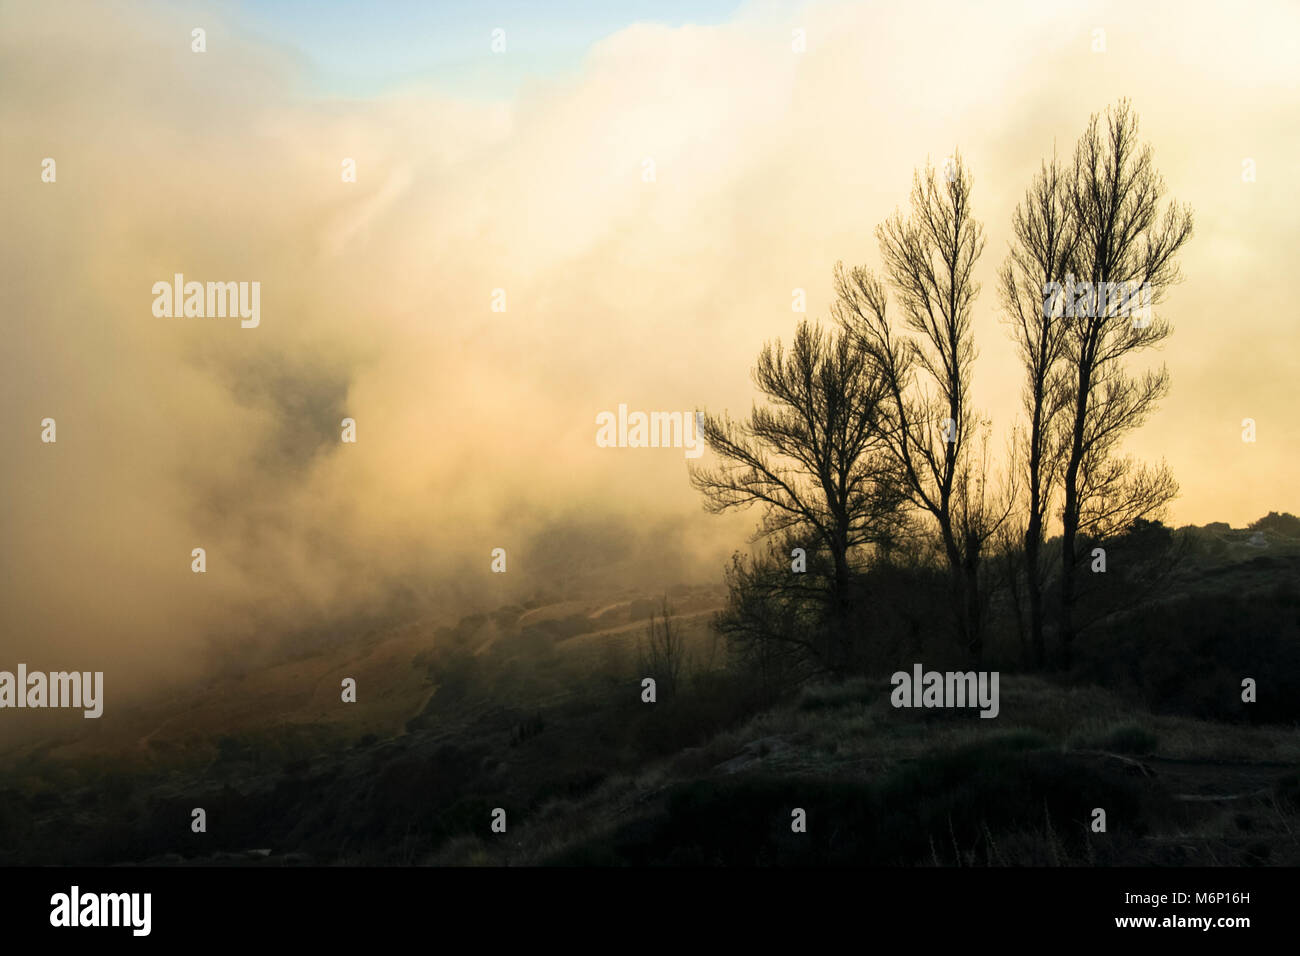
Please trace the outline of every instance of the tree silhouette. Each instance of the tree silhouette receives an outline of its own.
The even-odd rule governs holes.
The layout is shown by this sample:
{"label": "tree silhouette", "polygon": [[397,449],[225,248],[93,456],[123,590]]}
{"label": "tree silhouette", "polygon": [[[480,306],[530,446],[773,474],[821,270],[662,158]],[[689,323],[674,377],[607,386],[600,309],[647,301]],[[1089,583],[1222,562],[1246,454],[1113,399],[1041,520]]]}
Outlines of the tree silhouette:
{"label": "tree silhouette", "polygon": [[754,371],[754,382],[767,399],[766,405],[755,404],[748,420],[738,421],[701,412],[701,430],[711,451],[721,460],[716,467],[691,466],[691,479],[713,513],[759,504],[765,513],[756,536],[808,542],[808,551],[826,554],[830,567],[826,605],[825,644],[817,649],[825,665],[838,672],[848,667],[852,643],[849,627],[850,579],[855,563],[873,545],[890,540],[896,532],[901,494],[881,433],[880,420],[885,387],[872,363],[846,337],[825,331],[817,325],[801,322],[788,353],[780,342],[764,344]]}
{"label": "tree silhouette", "polygon": [[1072,299],[1067,288],[1065,304],[1075,306],[1064,336],[1065,395],[1061,599],[1061,636],[1064,667],[1070,666],[1075,627],[1073,617],[1079,552],[1075,543],[1081,533],[1098,540],[1132,525],[1136,519],[1154,516],[1177,494],[1177,486],[1164,464],[1150,469],[1116,453],[1125,433],[1141,425],[1168,388],[1168,372],[1164,366],[1135,378],[1124,366],[1133,353],[1159,345],[1172,331],[1167,321],[1153,314],[1132,315],[1130,290],[1140,289],[1146,305],[1160,302],[1166,289],[1180,278],[1175,256],[1192,235],[1191,210],[1172,202],[1160,213],[1164,184],[1153,165],[1151,147],[1138,145],[1138,119],[1125,99],[1102,118],[1094,114],[1075,151],[1069,198],[1078,239],[1070,269],[1079,287]]}
{"label": "tree silhouette", "polygon": [[652,610],[644,641],[638,648],[638,665],[643,674],[654,678],[664,697],[671,700],[680,688],[684,673],[686,653],[685,637],[675,617],[666,595],[663,595],[659,616]]}
{"label": "tree silhouette", "polygon": [[1022,396],[1027,422],[1013,447],[1013,469],[1023,476],[1026,499],[1023,527],[1023,568],[1027,586],[1030,642],[1036,666],[1042,669],[1046,659],[1043,612],[1043,551],[1047,513],[1060,477],[1063,450],[1057,425],[1068,400],[1068,389],[1061,361],[1065,354],[1067,326],[1063,300],[1045,295],[1045,290],[1064,286],[1074,263],[1080,239],[1068,174],[1054,157],[1043,166],[1014,214],[1012,247],[998,277],[1003,311],[1026,373]]}
{"label": "tree silhouette", "polygon": [[983,599],[978,581],[983,550],[1010,510],[992,503],[985,487],[986,475],[969,451],[979,422],[969,397],[972,364],[976,355],[971,325],[972,307],[980,289],[972,274],[984,245],[982,227],[971,217],[971,178],[959,154],[947,165],[942,183],[931,165],[914,176],[909,218],[897,212],[876,230],[885,273],[900,305],[904,329],[897,331],[889,313],[889,298],[885,283],[864,267],[836,268],[836,319],[885,381],[881,434],[902,478],[909,502],[934,519],[949,567],[954,614],[960,643],[978,657],[982,651]]}

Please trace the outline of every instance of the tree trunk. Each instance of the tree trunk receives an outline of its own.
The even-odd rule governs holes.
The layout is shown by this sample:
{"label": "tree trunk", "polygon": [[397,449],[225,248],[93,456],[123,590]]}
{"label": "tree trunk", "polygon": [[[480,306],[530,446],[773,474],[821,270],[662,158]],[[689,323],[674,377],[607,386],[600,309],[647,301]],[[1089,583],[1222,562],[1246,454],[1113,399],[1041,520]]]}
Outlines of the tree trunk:
{"label": "tree trunk", "polygon": [[850,663],[849,606],[850,573],[847,556],[847,546],[837,541],[834,554],[835,570],[834,592],[831,603],[830,640],[831,647],[829,664],[836,675],[844,675]]}
{"label": "tree trunk", "polygon": [[1042,599],[1042,583],[1040,578],[1041,530],[1041,522],[1035,512],[1030,518],[1029,526],[1025,538],[1025,556],[1027,587],[1029,606],[1029,622],[1030,638],[1035,668],[1040,671],[1044,669],[1046,664],[1046,653],[1043,624]]}
{"label": "tree trunk", "polygon": [[982,618],[978,577],[979,560],[977,555],[968,558],[964,566],[964,573],[966,628],[966,647],[973,657],[977,666],[982,661],[983,645]]}
{"label": "tree trunk", "polygon": [[1028,669],[1032,666],[1032,658],[1019,586],[1019,566],[1017,562],[1017,553],[1009,547],[1004,557],[1006,569],[1008,590],[1010,595],[1015,622],[1015,626],[1022,666]]}
{"label": "tree trunk", "polygon": [[1063,513],[1061,587],[1061,609],[1060,630],[1062,649],[1061,669],[1068,670],[1072,665],[1072,644],[1075,636],[1073,622],[1073,611],[1075,599],[1075,543],[1080,511],[1077,502],[1077,487],[1078,465],[1073,455],[1064,479],[1065,507]]}
{"label": "tree trunk", "polygon": [[957,636],[958,646],[970,650],[972,639],[970,627],[970,611],[967,596],[968,589],[964,564],[950,525],[942,525],[941,532],[949,567],[950,604],[953,614]]}
{"label": "tree trunk", "polygon": [[1080,503],[1078,499],[1078,476],[1082,462],[1084,429],[1086,421],[1088,395],[1090,386],[1091,360],[1085,344],[1085,358],[1081,360],[1070,455],[1064,478],[1064,499],[1062,539],[1061,600],[1061,618],[1060,629],[1062,648],[1062,670],[1068,670],[1072,665],[1072,647],[1075,636],[1073,620],[1075,597],[1075,544],[1080,515]]}

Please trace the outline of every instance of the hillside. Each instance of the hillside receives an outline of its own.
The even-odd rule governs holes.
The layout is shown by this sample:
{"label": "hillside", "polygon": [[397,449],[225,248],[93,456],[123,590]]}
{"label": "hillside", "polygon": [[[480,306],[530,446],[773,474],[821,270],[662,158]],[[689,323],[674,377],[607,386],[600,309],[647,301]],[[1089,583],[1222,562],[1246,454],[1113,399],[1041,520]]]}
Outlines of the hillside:
{"label": "hillside", "polygon": [[[808,685],[789,695],[766,696],[732,670],[710,624],[727,596],[717,587],[681,586],[668,595],[687,643],[687,667],[678,693],[644,704],[637,656],[656,597],[630,592],[506,606],[450,622],[414,621],[312,653],[298,651],[264,668],[225,676],[77,734],[30,743],[0,756],[0,862],[532,864],[616,863],[969,865],[1037,863],[1276,864],[1300,862],[1300,736],[1296,732],[1294,630],[1300,622],[1300,540],[1272,529],[1243,531],[1213,526],[1182,530],[1183,557],[1158,592],[1098,627],[1074,673],[1051,677],[1017,674],[1004,645],[1000,719],[983,721],[970,711],[916,711],[891,708],[887,675]],[[1243,672],[1261,680],[1259,710],[1242,709],[1238,683]],[[341,678],[357,679],[358,703],[340,702]],[[508,836],[488,829],[495,807],[508,812]],[[207,810],[208,832],[190,832],[192,808]],[[807,811],[807,833],[790,832],[792,809]],[[1106,833],[1090,829],[1094,809],[1106,810]]]}

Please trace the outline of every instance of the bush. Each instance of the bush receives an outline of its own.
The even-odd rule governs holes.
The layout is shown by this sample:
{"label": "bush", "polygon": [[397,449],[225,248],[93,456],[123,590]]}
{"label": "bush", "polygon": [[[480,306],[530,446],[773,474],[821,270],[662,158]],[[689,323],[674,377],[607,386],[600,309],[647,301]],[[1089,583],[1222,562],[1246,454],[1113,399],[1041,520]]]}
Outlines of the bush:
{"label": "bush", "polygon": [[1134,726],[1124,726],[1116,729],[1101,741],[1101,748],[1110,751],[1121,754],[1142,755],[1154,753],[1158,744],[1158,738],[1153,734],[1140,727]]}
{"label": "bush", "polygon": [[[1137,609],[1097,629],[1079,645],[1074,679],[1112,688],[1155,711],[1233,722],[1293,722],[1300,719],[1300,587],[1285,583],[1269,591],[1251,593],[1224,591],[1193,593]],[[1255,678],[1260,689],[1256,704],[1242,702],[1242,678]]]}
{"label": "bush", "polygon": [[[563,865],[881,866],[982,863],[1067,862],[1088,857],[1092,807],[1105,806],[1111,816],[1107,843],[1135,850],[1152,822],[1174,816],[1176,810],[1163,798],[1145,794],[1141,782],[1046,748],[1046,738],[1028,732],[926,757],[875,782],[742,775],[693,781],[673,787],[655,814],[557,854],[548,863]],[[791,826],[795,807],[806,811],[807,832],[794,833]],[[1018,847],[1016,859],[1008,858],[1000,848],[1004,840]]]}
{"label": "bush", "polygon": [[1300,538],[1300,519],[1289,513],[1279,513],[1270,511],[1267,515],[1251,523],[1248,527],[1250,531],[1270,531],[1283,536],[1294,538]]}

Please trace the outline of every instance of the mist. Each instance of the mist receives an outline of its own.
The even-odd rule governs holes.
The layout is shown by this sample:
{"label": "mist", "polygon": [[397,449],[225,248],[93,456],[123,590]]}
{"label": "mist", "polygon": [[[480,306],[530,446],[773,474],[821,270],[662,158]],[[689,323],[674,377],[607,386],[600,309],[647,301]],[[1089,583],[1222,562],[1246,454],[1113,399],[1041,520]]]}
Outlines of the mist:
{"label": "mist", "polygon": [[[747,410],[754,396],[748,372],[763,341],[793,333],[792,289],[806,289],[809,318],[826,318],[834,262],[877,264],[873,227],[906,198],[914,167],[960,149],[975,175],[975,212],[988,231],[976,325],[976,397],[1004,438],[1019,411],[1013,347],[999,324],[993,278],[1006,250],[1009,216],[1045,155],[1068,155],[1089,114],[1130,95],[1172,196],[1194,206],[1198,232],[1182,262],[1186,280],[1161,307],[1176,327],[1166,351],[1174,390],[1129,449],[1141,458],[1166,458],[1182,486],[1176,522],[1249,521],[1270,508],[1297,510],[1293,472],[1300,357],[1272,343],[1294,324],[1286,267],[1297,236],[1290,203],[1300,126],[1294,66],[1300,11],[1278,4],[1267,34],[1228,8],[1188,17],[1183,4],[1072,4],[1074,16],[1023,2],[934,14],[929,5],[750,5],[721,27],[630,26],[592,47],[576,76],[540,79],[506,102],[412,86],[363,100],[313,94],[300,59],[207,5],[0,4],[0,147],[7,218],[0,268],[5,346],[1,352],[0,625],[7,665],[106,671],[109,696],[201,673],[217,657],[351,619],[457,614],[564,587],[659,589],[680,581],[719,582],[726,555],[743,546],[756,516],[709,517],[689,485],[682,449],[598,448],[595,416],[622,403],[644,411]],[[150,287],[179,273],[196,281],[260,282],[261,323],[253,330],[230,318],[155,318]],[[1258,421],[1258,444],[1240,442],[1241,418]],[[191,53],[190,29],[207,29],[207,53]],[[507,549],[508,573],[490,572],[492,549]],[[206,549],[207,573],[191,572],[192,548]],[[57,182],[41,182],[42,158],[57,160]],[[57,443],[40,441],[44,418],[57,420]],[[343,418],[356,421],[356,444],[340,441]],[[806,31],[807,53],[791,53],[794,28]],[[1106,30],[1106,53],[1090,50],[1093,29]],[[1258,181],[1241,181],[1245,157],[1257,161]],[[356,183],[341,181],[343,160],[355,159]]]}

